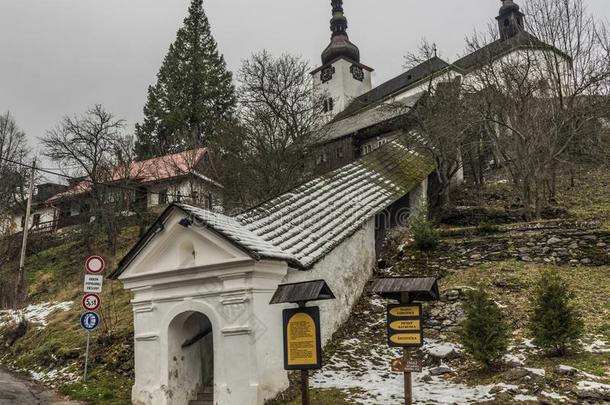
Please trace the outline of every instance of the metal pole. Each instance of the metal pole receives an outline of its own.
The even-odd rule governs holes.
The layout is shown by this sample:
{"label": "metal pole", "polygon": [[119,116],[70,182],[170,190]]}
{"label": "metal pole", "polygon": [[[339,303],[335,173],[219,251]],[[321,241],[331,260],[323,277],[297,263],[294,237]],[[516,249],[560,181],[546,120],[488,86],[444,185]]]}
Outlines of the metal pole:
{"label": "metal pole", "polygon": [[301,370],[301,389],[302,405],[308,405],[310,404],[309,397],[309,393],[308,374],[308,370]]}
{"label": "metal pole", "polygon": [[86,350],[85,357],[84,376],[83,381],[85,382],[87,381],[88,367],[89,352],[90,342],[90,331],[87,331]]}
{"label": "metal pole", "polygon": [[34,158],[29,181],[28,200],[27,198],[26,210],[23,228],[23,235],[17,284],[16,293],[16,301],[20,309],[24,305],[27,298],[27,291],[25,269],[25,264],[29,227],[29,220],[31,213],[36,165],[36,161]]}
{"label": "metal pole", "polygon": [[[411,372],[406,372],[405,370],[404,375],[404,385],[405,401],[405,405],[412,405],[412,379]],[[403,357],[406,364],[410,359],[410,349],[405,347],[403,350]],[[409,299],[409,293],[402,293],[401,296],[401,301],[400,299],[401,304],[408,304],[410,300]]]}

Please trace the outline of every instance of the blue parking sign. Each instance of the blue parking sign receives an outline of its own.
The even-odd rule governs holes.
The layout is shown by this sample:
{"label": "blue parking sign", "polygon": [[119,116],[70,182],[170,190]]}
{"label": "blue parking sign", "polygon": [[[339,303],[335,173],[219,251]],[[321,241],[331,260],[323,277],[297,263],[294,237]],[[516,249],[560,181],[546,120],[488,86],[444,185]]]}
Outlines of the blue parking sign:
{"label": "blue parking sign", "polygon": [[80,319],[80,323],[83,328],[89,331],[96,329],[99,325],[100,321],[100,317],[97,313],[88,311],[82,314]]}

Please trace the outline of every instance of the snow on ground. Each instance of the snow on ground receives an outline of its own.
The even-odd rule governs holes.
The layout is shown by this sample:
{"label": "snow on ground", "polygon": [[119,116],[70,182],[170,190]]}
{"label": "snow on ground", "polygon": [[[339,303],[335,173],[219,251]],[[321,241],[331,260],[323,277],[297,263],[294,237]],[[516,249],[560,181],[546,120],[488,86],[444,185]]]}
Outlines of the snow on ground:
{"label": "snow on ground", "polygon": [[516,401],[522,402],[523,401],[536,401],[539,399],[535,396],[521,394],[517,394],[513,399]]}
{"label": "snow on ground", "polygon": [[[382,403],[386,405],[398,405],[404,402],[404,386],[402,373],[390,373],[390,361],[399,356],[399,352],[395,350],[372,348],[367,355],[358,356],[356,364],[352,361],[348,362],[334,358],[321,370],[315,373],[312,378],[312,387],[317,388],[336,388],[344,390],[356,390],[349,396],[360,404],[369,405],[376,405]],[[470,386],[449,382],[441,376],[429,376],[430,368],[424,368],[422,373],[414,373],[414,397],[415,403],[430,403],[443,405],[475,403],[494,399],[494,395],[489,392],[495,387],[501,392],[512,388],[508,385],[486,385]],[[432,353],[443,354],[460,349],[456,345],[429,340],[422,350]],[[356,339],[351,339],[345,343],[352,347],[356,347],[363,344]]]}
{"label": "snow on ground", "polygon": [[65,301],[67,302],[53,303],[45,303],[29,305],[23,311],[13,310],[4,310],[0,311],[0,328],[1,328],[8,324],[18,322],[22,315],[31,323],[39,325],[40,328],[44,328],[47,324],[47,319],[52,312],[59,310],[68,311],[71,307],[73,303],[72,301]]}
{"label": "snow on ground", "polygon": [[589,343],[585,343],[583,346],[584,351],[591,353],[598,354],[610,353],[610,344],[602,339],[598,336],[595,336]]}

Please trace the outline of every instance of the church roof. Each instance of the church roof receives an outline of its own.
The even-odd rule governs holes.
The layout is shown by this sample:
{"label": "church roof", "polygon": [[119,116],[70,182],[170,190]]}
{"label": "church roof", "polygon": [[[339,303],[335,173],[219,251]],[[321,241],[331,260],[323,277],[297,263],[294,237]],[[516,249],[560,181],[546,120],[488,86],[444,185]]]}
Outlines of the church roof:
{"label": "church roof", "polygon": [[308,269],[363,226],[371,218],[405,195],[428,176],[434,169],[434,162],[429,158],[409,148],[407,138],[397,137],[380,148],[350,164],[309,181],[284,194],[270,200],[235,217],[230,217],[188,205],[176,204],[170,206],[157,222],[119,264],[118,268],[110,277],[117,278],[138,254],[153,238],[169,215],[176,210],[182,210],[192,222],[192,226],[203,226],[226,238],[256,259],[282,260],[299,269]]}
{"label": "church roof", "polygon": [[338,121],[356,113],[363,109],[381,101],[394,94],[450,66],[447,62],[437,57],[432,58],[405,72],[385,82],[366,93],[356,98],[347,106],[345,110],[336,115],[333,121]]}
{"label": "church roof", "polygon": [[469,54],[454,62],[453,65],[465,71],[470,71],[486,64],[496,59],[517,49],[522,49],[526,48],[535,49],[545,49],[554,51],[567,58],[570,59],[568,55],[556,48],[547,44],[526,31],[520,31],[514,36],[505,40],[499,39]]}
{"label": "church roof", "polygon": [[315,137],[318,144],[327,142],[350,135],[362,130],[397,118],[405,115],[411,112],[411,108],[413,108],[425,92],[421,92],[396,102],[397,105],[393,105],[381,103],[358,113],[339,120],[333,120],[318,131]]}

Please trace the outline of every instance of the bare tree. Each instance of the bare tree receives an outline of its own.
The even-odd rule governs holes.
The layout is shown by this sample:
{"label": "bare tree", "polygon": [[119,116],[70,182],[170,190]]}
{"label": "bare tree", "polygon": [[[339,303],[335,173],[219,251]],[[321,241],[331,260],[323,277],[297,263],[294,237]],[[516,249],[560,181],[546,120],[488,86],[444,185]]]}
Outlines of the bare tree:
{"label": "bare tree", "polygon": [[403,67],[405,70],[409,70],[435,57],[440,57],[437,47],[435,43],[430,43],[426,38],[422,38],[418,46],[415,51],[408,52],[404,57],[404,62]]}
{"label": "bare tree", "polygon": [[109,247],[114,251],[116,247],[117,230],[115,217],[118,212],[109,202],[115,203],[120,200],[115,188],[110,183],[116,181],[116,167],[117,161],[115,153],[120,149],[120,143],[123,138],[124,121],[105,111],[101,105],[95,105],[82,115],[71,117],[66,116],[57,127],[48,131],[45,137],[41,138],[41,143],[45,150],[44,155],[54,160],[62,167],[75,167],[73,174],[82,176],[82,189],[89,197],[90,213],[104,230],[106,234]]}
{"label": "bare tree", "polygon": [[[531,28],[547,45],[534,40],[527,46],[500,58],[491,59],[472,73],[467,82],[467,93],[473,95],[469,104],[477,122],[481,121],[485,136],[493,147],[497,160],[507,171],[524,207],[526,216],[539,215],[545,203],[554,199],[557,166],[571,160],[570,151],[583,142],[588,143],[595,139],[591,130],[607,110],[607,93],[610,68],[608,61],[608,39],[604,29],[586,12],[581,0],[534,0],[528,4],[532,18]],[[477,51],[486,40],[477,35],[469,40],[470,51]]]}
{"label": "bare tree", "polygon": [[24,189],[26,181],[27,175],[24,169],[20,164],[26,163],[25,161],[29,153],[29,149],[27,145],[26,135],[17,125],[15,120],[8,111],[0,117],[0,214],[4,216],[8,216],[8,210],[17,204],[23,202]]}
{"label": "bare tree", "polygon": [[218,129],[223,134],[214,140],[215,160],[218,172],[222,174],[228,205],[247,206],[285,191],[302,180],[305,168],[304,155],[311,142],[321,109],[321,102],[312,96],[313,83],[309,71],[309,64],[298,57],[286,54],[276,58],[265,51],[252,55],[250,59],[244,61],[238,75],[238,122],[224,130]]}

